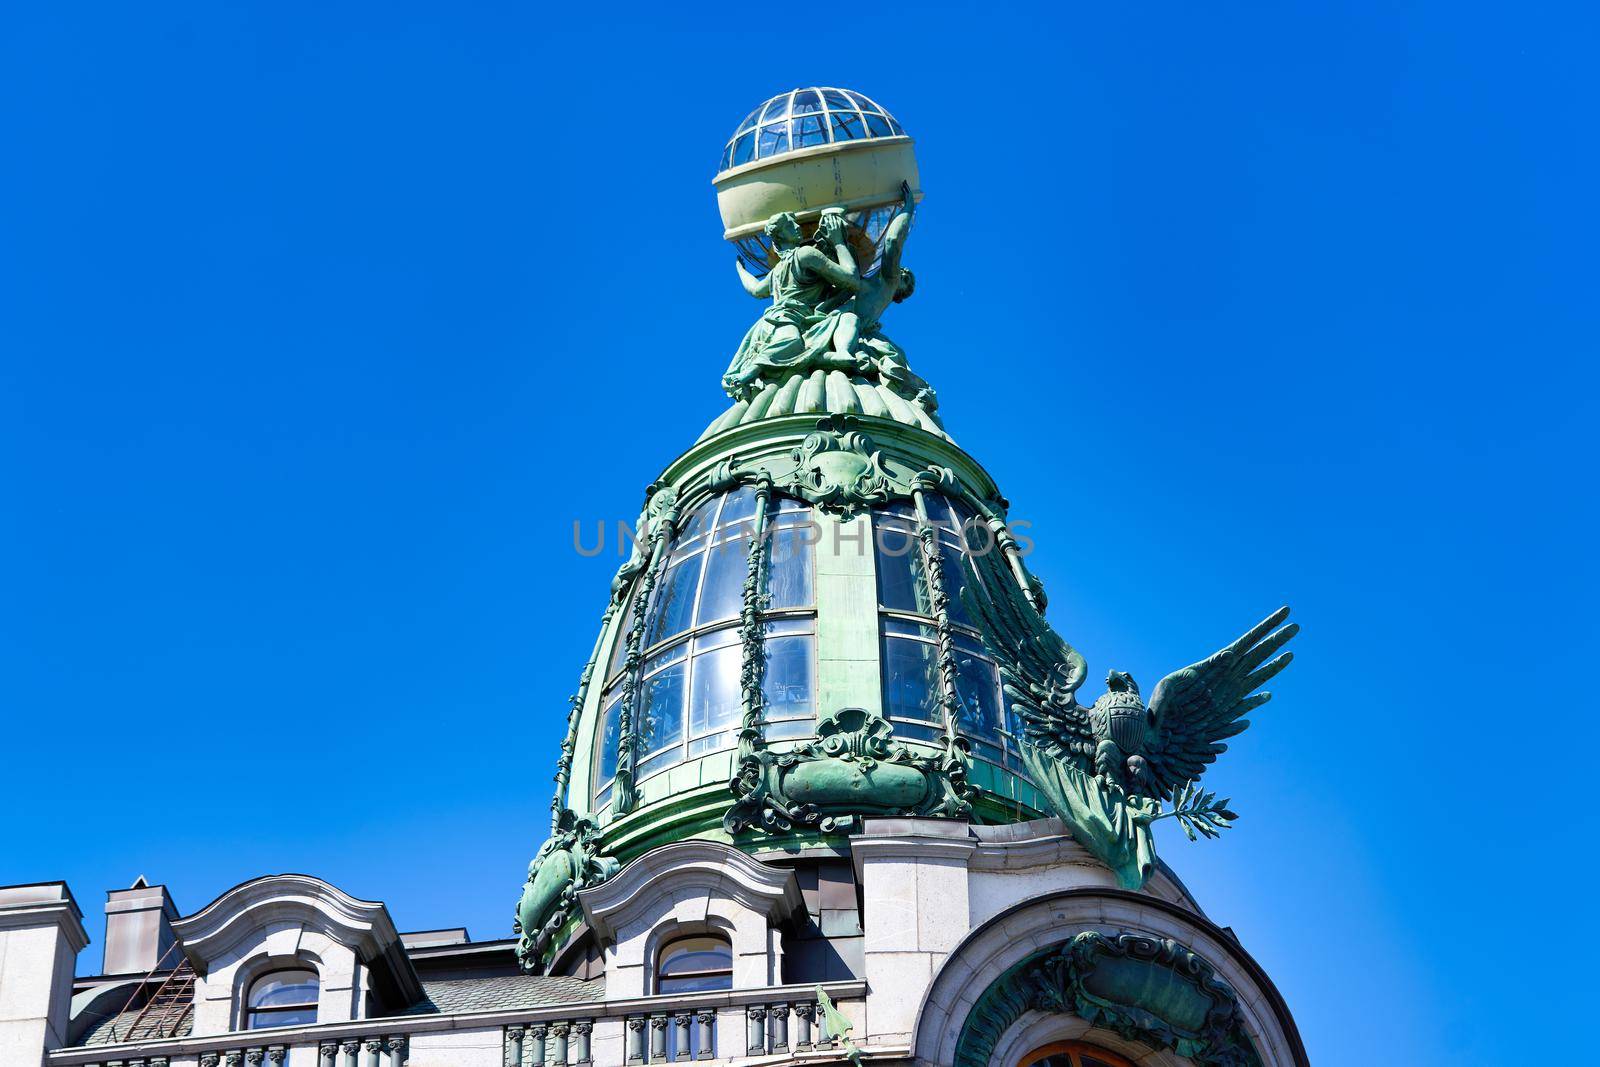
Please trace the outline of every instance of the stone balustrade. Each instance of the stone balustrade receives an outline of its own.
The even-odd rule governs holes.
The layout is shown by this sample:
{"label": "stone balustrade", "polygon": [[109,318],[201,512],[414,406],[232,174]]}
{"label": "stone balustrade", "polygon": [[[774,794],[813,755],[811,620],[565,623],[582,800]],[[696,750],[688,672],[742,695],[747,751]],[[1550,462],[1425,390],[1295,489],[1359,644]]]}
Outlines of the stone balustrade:
{"label": "stone balustrade", "polygon": [[[433,1067],[438,1064],[496,1067],[625,1067],[648,1064],[723,1062],[755,1056],[778,1056],[831,1048],[822,1036],[813,984],[639,997],[581,1004],[445,1015],[422,1015],[109,1045],[65,1048],[48,1054],[45,1067]],[[824,983],[823,987],[842,1011],[857,1021],[854,1040],[865,1045],[867,1036],[861,1020],[866,994],[864,981]]]}

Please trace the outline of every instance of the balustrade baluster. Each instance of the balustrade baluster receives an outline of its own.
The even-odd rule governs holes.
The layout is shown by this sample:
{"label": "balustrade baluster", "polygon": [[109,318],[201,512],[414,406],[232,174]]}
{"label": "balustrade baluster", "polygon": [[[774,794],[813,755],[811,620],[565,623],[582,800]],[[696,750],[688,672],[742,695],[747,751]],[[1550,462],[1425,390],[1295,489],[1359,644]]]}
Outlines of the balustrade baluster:
{"label": "balustrade baluster", "polygon": [[763,1054],[766,1050],[766,1026],[767,1010],[765,1006],[750,1006],[747,1010],[747,1053],[754,1055]]}
{"label": "balustrade baluster", "polygon": [[816,1013],[816,1003],[808,1001],[795,1004],[793,1009],[796,1017],[796,1032],[795,1051],[810,1051],[813,1047],[813,1024]]}
{"label": "balustrade baluster", "polygon": [[650,1042],[649,1061],[655,1063],[665,1062],[667,1058],[667,1038],[666,1029],[668,1020],[666,1014],[650,1016]]}
{"label": "balustrade baluster", "polygon": [[714,1057],[715,1041],[715,1032],[716,1012],[711,1009],[702,1009],[695,1014],[697,1035],[696,1046],[696,1059],[710,1059]]}
{"label": "balustrade baluster", "polygon": [[646,1025],[645,1019],[639,1015],[626,1019],[626,1064],[638,1064],[644,1062],[644,1033]]}

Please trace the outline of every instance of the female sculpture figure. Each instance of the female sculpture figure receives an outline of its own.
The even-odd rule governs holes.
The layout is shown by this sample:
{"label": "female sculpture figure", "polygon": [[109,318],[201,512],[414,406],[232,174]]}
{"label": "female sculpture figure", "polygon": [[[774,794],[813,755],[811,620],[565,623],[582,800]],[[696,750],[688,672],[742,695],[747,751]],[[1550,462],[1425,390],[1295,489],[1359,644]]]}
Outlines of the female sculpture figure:
{"label": "female sculpture figure", "polygon": [[766,371],[823,368],[854,369],[856,362],[848,352],[836,352],[833,338],[841,318],[861,283],[858,268],[846,240],[846,226],[841,212],[829,208],[818,221],[817,240],[832,248],[832,259],[817,246],[807,243],[795,217],[787,212],[776,215],[764,227],[779,260],[767,276],[758,281],[736,260],[736,267],[744,288],[754,298],[771,298],[772,304],[747,332],[722,380],[725,390],[738,400],[755,391],[753,385]]}

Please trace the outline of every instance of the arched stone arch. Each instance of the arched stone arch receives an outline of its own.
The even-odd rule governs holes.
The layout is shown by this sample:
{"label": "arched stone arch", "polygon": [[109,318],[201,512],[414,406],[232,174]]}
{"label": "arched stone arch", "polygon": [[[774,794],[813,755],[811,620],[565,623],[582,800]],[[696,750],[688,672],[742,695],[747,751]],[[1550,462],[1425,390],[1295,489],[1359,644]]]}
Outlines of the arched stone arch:
{"label": "arched stone arch", "polygon": [[[1155,951],[1137,942],[1168,943],[1178,952],[1195,957],[1232,995],[1238,1007],[1238,1025],[1267,1067],[1306,1067],[1308,1061],[1294,1023],[1279,993],[1259,966],[1228,933],[1198,915],[1151,896],[1114,889],[1092,888],[1061,891],[1020,903],[988,920],[965,938],[942,964],[917,1015],[912,1047],[918,1064],[955,1065],[969,1019],[984,996],[1016,979],[1018,968],[1053,953],[1061,954],[1076,935],[1091,934],[1085,941],[1112,944],[1111,951]],[[991,1034],[993,1052],[1019,1055],[1027,1051],[1018,1035],[1031,1026],[1042,1033],[1036,1018],[1030,1020],[1031,1002],[1021,1009],[1013,1002],[1004,1013],[1002,1033]],[[1192,966],[1189,960],[1172,957],[1171,966]],[[1157,1058],[1149,1063],[1183,1063]],[[1070,1017],[1070,1008],[1052,1013]]]}
{"label": "arched stone arch", "polygon": [[383,1009],[398,1011],[420,1000],[422,989],[383,903],[358,900],[317,877],[286,873],[254,879],[227,890],[199,912],[173,923],[173,928],[197,974],[194,1035],[222,1033],[242,1025],[244,999],[249,982],[269,969],[301,962],[314,963],[319,975],[319,1021],[345,1021],[363,1016],[369,994]]}
{"label": "arched stone arch", "polygon": [[730,937],[734,957],[733,988],[759,988],[776,983],[781,975],[781,944],[777,927],[805,911],[794,872],[760,862],[730,846],[707,840],[685,840],[658,847],[632,861],[609,880],[579,894],[589,924],[606,947],[607,997],[647,995],[656,951],[666,937],[697,929],[714,929]]}

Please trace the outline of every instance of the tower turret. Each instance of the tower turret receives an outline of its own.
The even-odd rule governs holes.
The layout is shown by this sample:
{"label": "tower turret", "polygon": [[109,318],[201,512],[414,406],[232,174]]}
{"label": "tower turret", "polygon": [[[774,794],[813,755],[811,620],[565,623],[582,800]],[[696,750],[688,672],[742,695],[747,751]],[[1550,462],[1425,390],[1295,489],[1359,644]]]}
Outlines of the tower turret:
{"label": "tower turret", "polygon": [[1030,572],[995,481],[944,429],[935,392],[883,330],[883,316],[915,291],[904,259],[921,193],[911,137],[883,107],[851,90],[804,87],[757,106],[727,140],[715,186],[742,288],[764,305],[721,377],[731,406],[647,488],[633,553],[614,578],[593,653],[571,702],[552,804],[552,834],[533,862],[516,918],[524,967],[544,970],[581,920],[578,894],[654,847],[685,838],[711,839],[754,854],[827,848],[843,854],[864,817],[933,817],[979,825],[1029,821],[1052,813],[1129,888],[1141,887],[1156,865],[1149,823],[1170,814],[1204,833],[1228,825],[1226,802],[1191,790],[1188,810],[1161,811],[1224,748],[1255,688],[1288,660],[1265,661],[1295,630],[1272,631],[1281,614],[1219,655],[1248,666],[1200,693],[1180,682],[1187,703],[1165,712],[1159,686],[1147,713],[1128,677],[1101,705],[1078,705],[1084,660],[1044,622],[1044,589]]}

